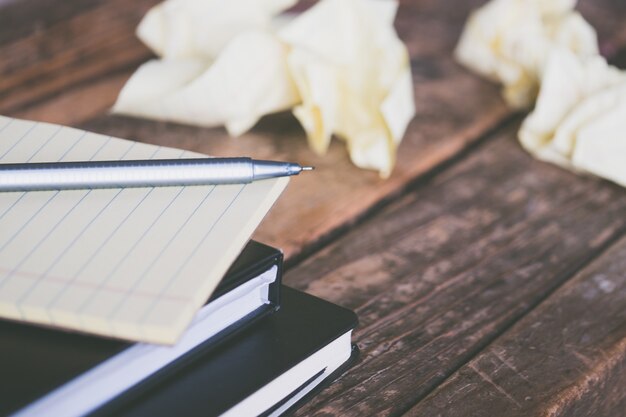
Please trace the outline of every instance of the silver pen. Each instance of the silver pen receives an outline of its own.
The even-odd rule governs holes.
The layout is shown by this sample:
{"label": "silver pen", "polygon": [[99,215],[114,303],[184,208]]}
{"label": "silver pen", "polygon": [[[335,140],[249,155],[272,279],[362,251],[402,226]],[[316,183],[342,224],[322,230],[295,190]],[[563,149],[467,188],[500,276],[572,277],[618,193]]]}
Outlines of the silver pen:
{"label": "silver pen", "polygon": [[242,157],[240,158],[205,158],[103,161],[0,164],[0,192],[116,188],[209,185],[249,183],[253,181],[277,177],[296,175],[303,171],[308,171],[314,168],[287,162],[266,161]]}

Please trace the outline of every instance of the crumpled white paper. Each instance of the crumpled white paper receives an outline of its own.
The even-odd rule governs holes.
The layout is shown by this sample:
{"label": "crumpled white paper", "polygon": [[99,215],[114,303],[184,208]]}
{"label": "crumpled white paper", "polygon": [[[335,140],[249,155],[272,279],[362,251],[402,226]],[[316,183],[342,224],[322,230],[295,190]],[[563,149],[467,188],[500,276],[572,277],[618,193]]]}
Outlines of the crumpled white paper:
{"label": "crumpled white paper", "polygon": [[167,0],[149,10],[138,27],[137,34],[141,40],[163,59],[150,61],[142,65],[132,76],[123,88],[112,110],[116,113],[209,127],[224,124],[231,135],[237,136],[251,128],[263,115],[288,109],[299,102],[299,96],[288,70],[286,58],[288,47],[278,40],[271,30],[271,20],[278,13],[294,4],[296,0]]}
{"label": "crumpled white paper", "polygon": [[154,60],[142,65],[132,76],[122,90],[113,108],[114,112],[135,116],[210,127],[224,124],[231,135],[236,136],[250,129],[263,115],[291,108],[299,101],[299,95],[288,71],[286,56],[288,48],[270,33],[259,31],[251,31],[240,34],[228,44],[213,63],[201,59]]}
{"label": "crumpled white paper", "polygon": [[551,51],[558,48],[564,48],[583,58],[598,54],[596,31],[574,9],[577,0],[493,0],[472,13],[468,21],[455,52],[457,58],[461,63],[484,76],[502,84],[504,96],[509,105],[515,108],[530,108],[535,100],[546,63]]}
{"label": "crumpled white paper", "polygon": [[547,65],[536,107],[523,123],[519,133],[520,142],[527,150],[540,159],[552,162],[576,171],[588,172],[626,186],[626,73],[608,65],[602,57],[581,58],[566,49],[552,52]]}
{"label": "crumpled white paper", "polygon": [[335,134],[346,141],[352,161],[359,167],[378,170],[383,177],[389,176],[395,162],[396,150],[415,111],[408,52],[392,27],[397,9],[397,2],[386,0],[323,0],[285,26],[279,33],[279,37],[292,48],[288,58],[290,70],[301,95],[302,103],[295,107],[294,113],[306,131],[311,147],[319,153],[325,152],[331,140],[331,134]]}
{"label": "crumpled white paper", "polygon": [[378,170],[383,178],[389,175],[395,162],[396,150],[415,111],[408,52],[393,29],[397,0],[322,0],[295,18],[275,15],[293,4],[296,0],[168,0],[149,11],[138,28],[138,36],[163,59],[150,61],[139,68],[123,88],[113,109],[117,113],[204,126],[225,125],[231,135],[241,134],[253,126],[263,115],[291,108],[305,130],[311,146],[318,153],[325,153],[333,133],[346,141],[352,161],[359,167]]}
{"label": "crumpled white paper", "polygon": [[167,0],[148,10],[137,29],[137,36],[159,56],[170,59],[177,58],[205,58],[214,59],[231,40],[243,32],[258,30],[262,31],[271,29],[273,17],[295,4],[298,0]]}

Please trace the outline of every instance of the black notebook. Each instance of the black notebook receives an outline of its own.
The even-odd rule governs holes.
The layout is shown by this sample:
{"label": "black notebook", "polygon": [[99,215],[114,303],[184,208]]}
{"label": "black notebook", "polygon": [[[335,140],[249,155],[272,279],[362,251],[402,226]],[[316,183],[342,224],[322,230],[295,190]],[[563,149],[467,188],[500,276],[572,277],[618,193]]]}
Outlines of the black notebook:
{"label": "black notebook", "polygon": [[93,416],[189,416],[235,416],[278,415],[296,406],[307,396],[324,384],[329,382],[356,357],[357,349],[351,345],[351,333],[357,322],[356,315],[351,311],[302,292],[282,286],[281,308],[276,313],[266,316],[255,324],[238,333],[207,354],[197,356],[176,371],[165,375],[148,389],[140,386],[95,412]]}
{"label": "black notebook", "polygon": [[42,328],[20,323],[0,321],[0,416],[16,412],[20,415],[81,415],[94,409],[135,385],[168,373],[199,351],[205,354],[211,348],[277,308],[282,264],[281,251],[256,242],[249,242],[207,303],[200,311],[180,341],[174,347],[139,343],[133,343]]}

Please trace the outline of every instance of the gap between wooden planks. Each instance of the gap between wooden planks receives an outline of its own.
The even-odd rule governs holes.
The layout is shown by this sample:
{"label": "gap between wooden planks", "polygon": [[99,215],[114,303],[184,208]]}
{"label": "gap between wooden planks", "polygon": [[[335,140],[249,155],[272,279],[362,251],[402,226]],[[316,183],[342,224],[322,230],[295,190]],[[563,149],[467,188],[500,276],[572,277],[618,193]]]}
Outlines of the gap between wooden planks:
{"label": "gap between wooden planks", "polygon": [[297,414],[302,415],[398,415],[417,403],[453,373],[543,300],[626,231],[626,191],[600,180],[584,178],[534,160],[518,147],[514,139],[517,124],[513,124],[466,158],[422,187],[400,199],[287,273],[285,283],[339,303],[355,310],[362,321],[354,336],[362,351],[360,362]]}
{"label": "gap between wooden planks", "polygon": [[626,294],[626,239],[622,239],[575,277],[458,371],[424,400],[411,409],[407,416],[459,416],[468,417],[489,415],[514,417],[519,416],[610,416],[621,417],[626,407]]}

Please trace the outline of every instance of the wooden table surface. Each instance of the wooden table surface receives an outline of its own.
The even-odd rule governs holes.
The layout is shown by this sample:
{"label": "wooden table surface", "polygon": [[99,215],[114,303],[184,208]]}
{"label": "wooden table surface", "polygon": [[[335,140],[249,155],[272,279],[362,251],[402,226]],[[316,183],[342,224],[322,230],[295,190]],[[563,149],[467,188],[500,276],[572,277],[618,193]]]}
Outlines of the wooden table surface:
{"label": "wooden table surface", "polygon": [[[502,101],[497,88],[454,63],[451,54],[468,12],[485,1],[419,0],[402,2],[395,25],[410,49],[417,113],[401,146],[398,164],[391,178],[385,181],[350,164],[344,146],[336,141],[323,159],[309,151],[302,130],[288,113],[269,117],[241,138],[228,138],[223,128],[207,129],[109,115],[108,111],[128,76],[152,54],[133,36],[136,25],[155,0],[0,0],[0,114],[65,124],[120,137],[223,156],[240,155],[297,161],[317,166],[315,174],[295,178],[254,237],[283,249],[287,258],[286,283],[355,310],[361,321],[354,337],[362,352],[358,363],[331,386],[298,411],[297,415],[384,416],[626,416],[626,191],[603,180],[581,177],[533,159],[517,144],[516,133],[523,115],[512,113]],[[626,66],[626,3],[622,0],[580,0],[579,9],[598,30],[602,52],[617,65]]]}

